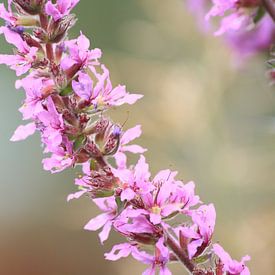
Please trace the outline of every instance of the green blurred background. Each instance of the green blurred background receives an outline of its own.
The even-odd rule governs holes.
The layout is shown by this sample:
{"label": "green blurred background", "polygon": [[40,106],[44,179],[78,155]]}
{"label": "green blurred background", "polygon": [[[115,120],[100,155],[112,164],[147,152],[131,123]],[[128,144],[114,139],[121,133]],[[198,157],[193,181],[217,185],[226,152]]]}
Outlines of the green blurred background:
{"label": "green blurred background", "polygon": [[[113,119],[122,123],[130,112],[127,128],[142,123],[144,134],[139,143],[150,149],[146,154],[153,173],[160,169],[168,167],[180,171],[179,177],[184,181],[194,180],[197,184],[197,192],[205,203],[215,202],[217,214],[215,241],[219,241],[237,259],[248,253],[253,257],[250,263],[252,274],[275,275],[275,239],[274,199],[275,191],[275,156],[274,152],[275,118],[275,95],[265,76],[265,56],[257,56],[238,68],[232,63],[232,54],[218,38],[200,33],[193,17],[189,14],[181,0],[86,0],[82,0],[75,11],[79,18],[78,23],[71,33],[71,37],[75,37],[81,29],[92,41],[93,47],[100,47],[104,53],[103,62],[109,66],[114,84],[125,83],[130,91],[143,93],[145,98],[132,107],[126,106],[113,112]],[[141,274],[145,267],[129,258],[115,263],[105,261],[102,255],[121,239],[115,233],[102,248],[96,234],[82,230],[85,223],[99,211],[86,198],[66,204],[66,195],[76,189],[72,183],[77,171],[68,171],[54,175],[44,172],[41,165],[42,151],[38,135],[20,143],[11,143],[9,139],[15,128],[22,122],[18,110],[24,95],[14,88],[15,74],[1,65],[0,74],[2,100],[0,104],[1,113],[0,120],[0,217],[1,221],[0,238],[0,275],[94,275],[107,274],[118,275]],[[171,267],[173,274],[185,274],[180,266],[175,265]],[[9,49],[1,37],[1,53]]]}

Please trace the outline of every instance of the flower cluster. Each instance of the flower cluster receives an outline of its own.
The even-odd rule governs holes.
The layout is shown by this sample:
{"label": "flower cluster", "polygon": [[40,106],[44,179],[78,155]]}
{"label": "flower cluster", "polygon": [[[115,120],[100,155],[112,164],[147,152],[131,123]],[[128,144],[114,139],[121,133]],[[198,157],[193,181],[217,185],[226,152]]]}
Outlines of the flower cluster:
{"label": "flower cluster", "polygon": [[[197,0],[199,1],[188,0],[188,6],[197,16],[200,21],[200,24],[205,27],[210,28],[210,19],[214,17],[221,18],[218,29],[213,33],[216,35],[222,35],[227,43],[234,51],[237,55],[237,58],[244,58],[252,55],[258,52],[268,50],[275,41],[275,30],[274,17],[268,12],[264,3],[266,1],[258,0]],[[275,5],[273,1],[273,9],[275,13]]]}
{"label": "flower cluster", "polygon": [[[83,170],[83,175],[74,181],[79,191],[68,196],[68,200],[76,199],[86,194],[98,207],[103,213],[87,222],[85,229],[93,231],[101,229],[99,236],[102,243],[107,240],[112,228],[126,238],[127,242],[115,245],[111,251],[105,254],[106,259],[113,261],[131,255],[137,260],[149,266],[143,274],[154,274],[159,270],[160,274],[171,274],[168,268],[168,264],[175,261],[182,262],[191,274],[217,274],[246,275],[250,273],[244,262],[250,258],[245,256],[240,263],[232,259],[219,244],[212,245],[216,214],[213,204],[205,205],[195,193],[195,184],[191,182],[185,184],[176,179],[177,171],[163,170],[152,177],[143,153],[147,150],[138,145],[128,144],[141,135],[140,124],[125,131],[122,126],[112,121],[106,114],[110,108],[124,104],[133,104],[143,96],[127,93],[125,86],[113,86],[107,69],[100,61],[101,49],[90,49],[90,41],[81,33],[76,39],[68,40],[68,31],[76,22],[75,17],[70,12],[80,0],[58,0],[53,2],[44,0],[8,0],[8,9],[0,3],[0,16],[6,23],[0,28],[0,32],[15,49],[13,55],[0,55],[0,63],[5,64],[15,71],[22,78],[16,82],[16,88],[25,90],[26,97],[20,110],[23,116],[29,123],[19,126],[10,140],[15,141],[22,140],[38,131],[41,136],[41,140],[46,156],[43,161],[44,169],[55,173],[80,164]],[[127,152],[140,155],[136,165],[127,165]]]}

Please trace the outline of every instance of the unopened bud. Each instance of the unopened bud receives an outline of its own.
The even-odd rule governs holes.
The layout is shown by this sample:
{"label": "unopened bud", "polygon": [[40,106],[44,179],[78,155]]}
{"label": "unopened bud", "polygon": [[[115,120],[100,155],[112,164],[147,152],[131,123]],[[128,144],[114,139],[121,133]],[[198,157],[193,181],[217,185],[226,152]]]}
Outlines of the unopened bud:
{"label": "unopened bud", "polygon": [[26,13],[32,15],[38,15],[42,10],[46,1],[47,0],[13,0],[13,2],[16,8],[19,13]]}
{"label": "unopened bud", "polygon": [[30,47],[35,47],[40,49],[42,48],[41,45],[38,41],[31,37],[31,35],[27,33],[23,33],[22,36],[24,40]]}
{"label": "unopened bud", "polygon": [[76,19],[75,15],[71,15],[73,14],[65,16],[64,17],[56,21],[51,21],[51,23],[48,30],[49,31],[48,36],[48,42],[54,43],[58,43],[63,40],[64,36],[65,38],[67,34],[67,32],[75,23],[76,21]]}
{"label": "unopened bud", "polygon": [[111,133],[107,138],[107,140],[104,146],[103,153],[103,155],[113,155],[117,152],[120,142],[121,130],[119,126],[118,125],[114,125]]}
{"label": "unopened bud", "polygon": [[29,16],[21,16],[19,17],[18,17],[16,21],[16,25],[20,26],[31,27],[35,26],[39,26],[39,22],[37,18]]}
{"label": "unopened bud", "polygon": [[97,158],[102,156],[100,155],[102,155],[100,150],[94,142],[95,141],[91,141],[89,142],[85,145],[85,149],[89,154],[92,158]]}

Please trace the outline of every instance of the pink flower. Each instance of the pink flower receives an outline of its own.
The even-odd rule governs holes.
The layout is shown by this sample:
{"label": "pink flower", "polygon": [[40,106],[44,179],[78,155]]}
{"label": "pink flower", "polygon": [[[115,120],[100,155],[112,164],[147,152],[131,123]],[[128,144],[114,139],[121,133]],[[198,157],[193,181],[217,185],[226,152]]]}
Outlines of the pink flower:
{"label": "pink flower", "polygon": [[240,61],[240,57],[243,59],[252,55],[258,52],[268,49],[275,39],[275,27],[274,23],[272,19],[269,15],[265,15],[256,25],[255,27],[250,30],[244,30],[236,32],[226,32],[225,39],[236,54],[236,59]]}
{"label": "pink flower", "polygon": [[224,16],[226,13],[226,16],[222,18],[220,27],[215,33],[215,35],[220,35],[226,32],[231,31],[237,31],[241,29],[246,30],[251,27],[254,23],[253,24],[253,19],[256,13],[257,4],[252,5],[248,7],[244,6],[242,7],[243,4],[236,0],[212,0],[213,6],[206,16],[206,20],[208,20],[212,17],[219,16]]}
{"label": "pink flower", "polygon": [[90,71],[94,76],[96,80],[95,82],[86,74],[80,72],[78,76],[78,81],[73,81],[72,86],[76,94],[84,100],[88,101],[90,105],[93,104],[96,109],[98,109],[115,106],[119,106],[126,103],[133,104],[143,96],[141,95],[133,94],[129,94],[126,90],[125,86],[118,86],[113,88],[110,78],[108,69],[104,65],[100,65],[103,72],[102,74],[98,73],[94,67],[89,67]]}
{"label": "pink flower", "polygon": [[33,47],[29,47],[27,44],[21,37],[18,33],[11,30],[10,28],[6,27],[0,27],[0,34],[4,34],[5,37],[8,43],[12,44],[16,47],[18,51],[16,54],[12,55],[0,55],[0,64],[5,64],[11,68],[12,69],[16,71],[17,76],[19,76],[28,72],[31,67],[33,62],[36,60],[37,48]]}
{"label": "pink flower", "polygon": [[113,221],[115,218],[117,214],[117,206],[114,197],[111,197],[107,198],[101,198],[92,200],[96,203],[95,204],[105,213],[99,215],[96,217],[92,219],[85,225],[84,229],[92,231],[95,231],[103,227],[103,228],[99,235],[101,243],[102,243],[108,239],[109,234],[112,227]]}
{"label": "pink flower", "polygon": [[124,257],[128,257],[130,254],[137,260],[145,264],[150,265],[150,267],[141,274],[146,275],[154,275],[157,271],[157,267],[159,267],[159,275],[170,275],[172,274],[166,266],[169,262],[169,256],[170,254],[168,249],[163,242],[163,238],[160,238],[155,246],[155,251],[154,255],[148,254],[147,252],[139,250],[135,244],[126,243],[115,245],[109,253],[105,253],[105,258],[108,260],[115,261]]}
{"label": "pink flower", "polygon": [[140,194],[138,195],[149,193],[153,188],[153,187],[149,180],[150,176],[149,167],[145,160],[144,156],[141,155],[139,160],[135,167],[131,170],[127,169],[112,169],[113,174],[120,179],[121,196],[121,200],[124,201],[126,200],[129,201],[135,198],[136,194]]}
{"label": "pink flower", "polygon": [[53,5],[52,1],[48,1],[45,6],[45,12],[49,15],[53,17],[55,21],[56,21],[69,14],[73,8],[77,5],[80,0],[57,0],[55,5],[54,3]]}
{"label": "pink flower", "polygon": [[64,57],[61,61],[61,66],[63,70],[67,70],[71,68],[76,65],[78,65],[79,69],[83,66],[94,66],[99,64],[98,61],[102,54],[100,49],[97,49],[89,50],[90,46],[90,42],[88,38],[84,35],[81,33],[79,37],[77,39],[71,40],[64,42],[65,49],[66,48],[67,48],[69,53],[67,57]]}
{"label": "pink flower", "polygon": [[[3,3],[0,3],[0,18],[4,19],[7,22],[13,26],[17,25],[16,24],[17,19],[13,14],[11,11],[11,9],[10,4],[12,3],[9,3],[9,7],[8,12],[6,9]],[[11,2],[10,0],[9,2]]]}
{"label": "pink flower", "polygon": [[216,213],[213,204],[203,205],[197,209],[192,211],[191,215],[194,225],[190,227],[181,227],[175,230],[181,232],[185,237],[190,239],[187,249],[188,249],[189,258],[191,259],[200,255],[201,255],[206,248],[209,244],[211,240],[214,230],[216,217]]}
{"label": "pink flower", "polygon": [[164,242],[163,238],[160,238],[156,244],[155,249],[155,254],[154,256],[147,253],[143,251],[136,250],[132,251],[132,256],[137,260],[145,264],[150,265],[150,267],[141,274],[144,275],[152,275],[156,274],[157,270],[156,268],[159,267],[159,274],[162,275],[172,275],[172,274],[169,270],[166,265],[169,263],[169,251],[167,247],[165,246],[163,242]]}
{"label": "pink flower", "polygon": [[50,171],[54,173],[60,172],[67,168],[72,166],[74,163],[73,145],[72,144],[66,137],[63,137],[63,139],[62,146],[56,147],[50,149],[54,149],[54,151],[51,151],[52,153],[51,157],[47,158],[46,158],[42,161],[43,165],[43,167],[46,171]]}
{"label": "pink flower", "polygon": [[38,113],[42,112],[44,109],[42,105],[43,99],[42,92],[43,88],[48,85],[42,79],[36,78],[27,77],[20,81],[17,81],[17,88],[23,87],[26,93],[26,98],[23,105],[19,110],[23,115],[23,119],[28,119],[32,118],[35,119]]}
{"label": "pink flower", "polygon": [[250,275],[250,272],[247,266],[245,266],[245,262],[250,260],[250,256],[247,255],[242,258],[240,262],[237,261],[232,259],[228,253],[218,244],[214,244],[213,247],[213,252],[218,256],[221,261],[223,265],[223,271],[229,274],[236,275]]}
{"label": "pink flower", "polygon": [[55,151],[60,144],[61,144],[63,139],[62,132],[64,128],[64,124],[63,120],[62,115],[57,112],[55,105],[51,97],[48,97],[47,102],[47,110],[44,110],[37,115],[37,117],[42,124],[40,126],[42,134],[42,139],[46,146],[46,152],[55,152]]}
{"label": "pink flower", "polygon": [[164,170],[159,172],[153,180],[155,188],[152,192],[145,194],[141,195],[144,205],[145,210],[146,209],[152,223],[155,224],[160,224],[163,218],[166,218],[173,214],[177,215],[176,214],[182,211],[187,209],[194,204],[192,203],[193,199],[195,204],[199,201],[198,196],[194,201],[194,196],[189,191],[189,187],[185,188],[182,183],[174,179],[177,173],[178,172],[172,172],[169,170]]}
{"label": "pink flower", "polygon": [[121,138],[120,141],[120,145],[117,152],[114,156],[116,160],[117,168],[122,169],[126,168],[126,164],[127,160],[125,153],[130,152],[136,154],[141,154],[147,151],[148,150],[138,145],[128,145],[128,143],[141,136],[142,131],[141,130],[141,125],[138,125],[134,127],[129,129],[123,133]]}

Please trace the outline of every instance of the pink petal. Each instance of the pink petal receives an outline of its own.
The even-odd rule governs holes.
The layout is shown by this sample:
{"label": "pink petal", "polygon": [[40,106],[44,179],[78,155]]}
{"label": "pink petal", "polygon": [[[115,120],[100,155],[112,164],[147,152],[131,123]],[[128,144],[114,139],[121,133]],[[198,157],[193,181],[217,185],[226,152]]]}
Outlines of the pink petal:
{"label": "pink petal", "polygon": [[84,229],[86,230],[95,231],[102,227],[109,219],[109,215],[107,213],[103,213],[92,219],[85,225]]}
{"label": "pink petal", "polygon": [[105,253],[105,255],[104,255],[107,260],[115,261],[119,259],[127,257],[131,254],[132,250],[132,245],[128,243],[125,243],[121,244],[115,245],[109,253]]}
{"label": "pink petal", "polygon": [[102,231],[100,232],[99,237],[102,245],[108,238],[112,227],[112,222],[110,221],[108,221],[103,227]]}
{"label": "pink petal", "polygon": [[123,144],[123,145],[128,143],[141,136],[142,132],[141,127],[141,125],[138,125],[134,127],[127,130],[123,135],[121,139],[121,144]]}
{"label": "pink petal", "polygon": [[87,192],[87,190],[81,190],[83,191],[79,191],[75,193],[73,193],[69,195],[68,194],[67,201],[67,202],[71,201],[71,200],[80,198],[81,196]]}
{"label": "pink petal", "polygon": [[30,124],[20,126],[16,129],[14,134],[10,140],[13,141],[15,141],[24,140],[35,132],[36,128],[36,127],[35,123],[28,123]]}

